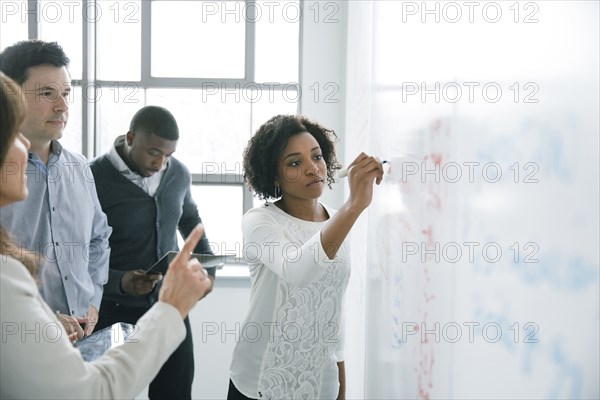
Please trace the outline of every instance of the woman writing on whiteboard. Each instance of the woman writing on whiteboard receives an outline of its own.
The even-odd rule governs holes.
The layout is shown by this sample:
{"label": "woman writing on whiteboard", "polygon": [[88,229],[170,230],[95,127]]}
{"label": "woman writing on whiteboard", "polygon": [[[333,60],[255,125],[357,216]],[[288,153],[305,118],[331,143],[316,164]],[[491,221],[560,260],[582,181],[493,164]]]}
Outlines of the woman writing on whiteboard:
{"label": "woman writing on whiteboard", "polygon": [[248,211],[243,217],[244,257],[249,264],[252,284],[250,307],[233,354],[228,399],[270,399],[291,398],[332,399],[345,397],[345,379],[342,348],[343,334],[341,326],[342,302],[350,272],[350,261],[345,238],[361,213],[371,202],[374,183],[380,184],[383,174],[382,164],[377,159],[362,153],[351,163],[348,173],[350,196],[337,212],[318,201],[327,183],[330,187],[340,166],[336,160],[333,141],[335,133],[301,116],[285,116],[279,115],[263,124],[249,142],[243,155],[244,179],[261,199],[279,199]]}
{"label": "woman writing on whiteboard", "polygon": [[[153,378],[170,355],[185,338],[184,320],[190,310],[212,285],[197,261],[188,261],[191,251],[202,235],[202,230],[199,226],[189,235],[181,253],[171,264],[164,278],[158,301],[138,322],[138,328],[130,342],[111,349],[94,362],[86,363],[71,342],[76,336],[69,337],[63,326],[42,298],[36,285],[36,258],[10,240],[9,233],[0,227],[0,320],[3,332],[0,347],[0,398],[45,398],[68,399],[134,398]],[[2,177],[0,188],[0,207],[25,199],[28,194],[25,171],[30,143],[18,130],[25,114],[25,102],[18,85],[0,72],[0,173]]]}

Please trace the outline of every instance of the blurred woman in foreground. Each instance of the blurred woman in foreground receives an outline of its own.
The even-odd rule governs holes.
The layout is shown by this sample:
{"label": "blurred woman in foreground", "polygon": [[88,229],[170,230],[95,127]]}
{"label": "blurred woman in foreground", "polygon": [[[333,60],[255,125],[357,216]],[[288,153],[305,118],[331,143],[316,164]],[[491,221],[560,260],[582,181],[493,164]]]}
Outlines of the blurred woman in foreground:
{"label": "blurred woman in foreground", "polygon": [[[202,235],[203,228],[199,225],[189,236],[181,252],[170,265],[160,292],[159,300],[138,322],[138,329],[130,342],[111,349],[96,361],[89,363],[84,362],[78,350],[74,348],[64,328],[39,294],[35,279],[36,269],[34,257],[10,241],[9,233],[0,227],[0,320],[2,328],[2,340],[0,344],[0,398],[91,398],[135,398],[156,375],[163,364],[185,337],[184,318],[211,285],[201,266],[196,260],[190,261],[189,255]],[[2,182],[0,186],[0,207],[25,199],[27,195],[25,168],[30,144],[18,131],[25,114],[25,103],[19,86],[0,72],[0,174]]]}

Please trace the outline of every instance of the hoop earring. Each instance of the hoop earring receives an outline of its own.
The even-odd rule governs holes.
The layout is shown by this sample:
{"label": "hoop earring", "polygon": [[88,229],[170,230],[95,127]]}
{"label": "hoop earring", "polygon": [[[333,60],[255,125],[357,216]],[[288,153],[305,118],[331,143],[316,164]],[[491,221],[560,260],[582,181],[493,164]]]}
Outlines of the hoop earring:
{"label": "hoop earring", "polygon": [[279,186],[275,186],[275,198],[280,198],[281,196],[281,190]]}

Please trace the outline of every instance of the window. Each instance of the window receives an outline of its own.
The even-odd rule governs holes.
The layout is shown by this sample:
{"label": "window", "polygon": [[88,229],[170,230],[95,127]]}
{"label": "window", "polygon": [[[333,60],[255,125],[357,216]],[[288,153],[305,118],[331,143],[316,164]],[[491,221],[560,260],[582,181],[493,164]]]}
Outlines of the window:
{"label": "window", "polygon": [[107,152],[117,136],[126,134],[132,114],[145,105],[159,105],[171,110],[178,122],[181,136],[175,156],[187,165],[192,173],[193,183],[192,191],[215,251],[241,254],[241,215],[257,203],[243,183],[241,161],[242,151],[251,135],[262,123],[275,114],[297,112],[299,99],[299,39],[300,1],[196,1],[130,0],[126,1],[70,0],[52,1],[1,1],[0,49],[28,37],[60,42],[71,60],[70,71],[74,86],[68,127],[61,142],[66,146],[91,158]]}
{"label": "window", "polygon": [[[151,8],[152,13],[151,36],[151,75],[158,77],[219,78],[243,79],[245,75],[245,42],[246,36],[245,21],[241,14],[242,1],[212,2],[164,1],[153,1]],[[178,60],[175,64],[172,60]]]}
{"label": "window", "polygon": [[21,0],[23,1],[5,2],[0,2],[0,51],[12,44],[28,38],[28,27],[26,15],[22,11],[27,9],[27,0]]}

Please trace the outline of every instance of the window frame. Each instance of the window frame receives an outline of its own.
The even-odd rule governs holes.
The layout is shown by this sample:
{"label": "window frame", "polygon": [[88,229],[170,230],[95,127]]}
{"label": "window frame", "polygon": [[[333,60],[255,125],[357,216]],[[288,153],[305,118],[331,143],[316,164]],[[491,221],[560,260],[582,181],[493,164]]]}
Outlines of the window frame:
{"label": "window frame", "polygon": [[[96,78],[96,26],[93,20],[82,19],[82,79],[72,80],[72,85],[81,87],[82,115],[81,128],[82,152],[88,159],[99,155],[100,147],[100,122],[98,118],[98,103],[87,99],[95,99],[98,92],[116,86],[135,85],[139,90],[154,89],[201,89],[208,84],[212,85],[217,84],[225,89],[233,89],[252,85],[263,90],[287,91],[291,89],[299,93],[302,58],[302,24],[299,25],[298,60],[298,83],[255,83],[255,50],[256,26],[252,21],[256,20],[256,0],[244,0],[247,13],[245,21],[245,71],[243,79],[217,78],[152,77],[151,72],[152,4],[153,0],[140,0],[141,22],[141,75],[139,81],[101,80]],[[243,187],[243,213],[254,207],[254,196],[244,183],[242,174],[230,173],[210,174],[192,173],[192,185],[231,185]],[[41,0],[27,0],[28,10],[35,10],[35,18],[31,18],[32,13],[27,12],[28,38],[39,39],[39,16]],[[82,0],[83,9],[94,7],[98,0]],[[300,99],[296,105],[296,112],[300,111]],[[299,6],[303,8],[303,0],[299,0]],[[249,120],[249,130],[251,125]]]}

